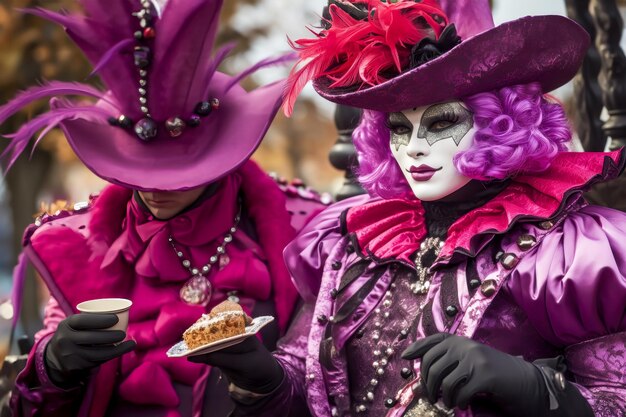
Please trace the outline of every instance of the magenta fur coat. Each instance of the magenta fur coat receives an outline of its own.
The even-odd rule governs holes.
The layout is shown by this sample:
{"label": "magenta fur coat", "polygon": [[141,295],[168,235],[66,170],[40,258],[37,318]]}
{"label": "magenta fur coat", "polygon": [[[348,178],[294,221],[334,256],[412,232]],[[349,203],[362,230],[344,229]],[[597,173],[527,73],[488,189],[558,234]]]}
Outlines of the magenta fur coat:
{"label": "magenta fur coat", "polygon": [[[31,261],[49,289],[52,297],[46,309],[43,330],[38,333],[25,370],[19,375],[12,402],[15,416],[70,416],[93,417],[138,415],[118,410],[138,410],[142,415],[176,417],[186,417],[185,408],[194,417],[205,415],[213,400],[215,407],[226,398],[205,398],[210,367],[167,357],[164,352],[181,338],[182,332],[211,307],[234,293],[246,311],[251,314],[259,302],[269,302],[273,304],[280,332],[284,332],[298,297],[281,257],[284,247],[309,218],[323,207],[318,195],[300,185],[279,185],[252,162],[248,163],[223,180],[216,194],[167,221],[155,220],[133,197],[132,191],[116,186],[109,186],[85,208],[73,213],[65,212],[43,218],[27,230],[24,240],[24,261]],[[43,361],[44,349],[61,319],[76,312],[75,307],[81,301],[101,297],[122,297],[132,299],[128,336],[137,342],[137,348],[132,352],[100,366],[85,387],[65,391],[56,387],[48,380]],[[189,251],[194,264],[205,262],[231,226],[238,209],[238,195],[243,206],[241,217],[254,227],[251,232],[240,226],[217,269],[209,276],[214,288],[211,303],[206,307],[188,305],[179,300],[179,289],[189,277],[167,240],[170,234]],[[182,400],[176,386],[189,387],[189,396]],[[23,278],[18,271],[16,278],[17,293]],[[111,414],[111,401],[122,405]]]}

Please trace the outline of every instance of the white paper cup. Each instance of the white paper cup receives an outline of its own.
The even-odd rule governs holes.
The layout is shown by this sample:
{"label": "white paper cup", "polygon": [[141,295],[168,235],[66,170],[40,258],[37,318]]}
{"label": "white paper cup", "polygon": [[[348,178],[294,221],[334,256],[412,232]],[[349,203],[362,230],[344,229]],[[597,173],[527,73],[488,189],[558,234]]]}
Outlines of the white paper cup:
{"label": "white paper cup", "polygon": [[117,324],[105,330],[121,330],[126,332],[128,325],[129,310],[132,305],[132,301],[121,298],[101,298],[82,302],[75,307],[82,313],[115,314],[116,314],[119,320]]}

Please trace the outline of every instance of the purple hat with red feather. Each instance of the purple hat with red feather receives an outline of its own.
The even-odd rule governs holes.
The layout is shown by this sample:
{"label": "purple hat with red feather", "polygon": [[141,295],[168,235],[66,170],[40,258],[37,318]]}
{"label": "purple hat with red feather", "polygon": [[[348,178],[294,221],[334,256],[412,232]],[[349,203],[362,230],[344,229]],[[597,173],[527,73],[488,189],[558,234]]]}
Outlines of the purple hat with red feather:
{"label": "purple hat with red feather", "polygon": [[[12,164],[36,133],[41,131],[36,143],[53,127],[60,126],[78,157],[96,174],[107,181],[138,190],[185,190],[213,182],[242,165],[258,147],[282,101],[284,82],[277,82],[246,92],[238,82],[259,68],[286,61],[290,56],[265,60],[234,77],[218,72],[217,67],[235,45],[228,45],[214,52],[214,43],[222,0],[170,0],[166,2],[151,0],[80,0],[85,14],[71,15],[36,8],[26,11],[60,24],[91,62],[106,87],[106,92],[84,84],[54,81],[25,91],[0,108],[0,124],[30,102],[47,97],[51,98],[49,111],[24,124],[17,132],[7,136],[11,141],[3,156]],[[89,101],[70,100],[66,96],[90,97]]]}
{"label": "purple hat with red feather", "polygon": [[590,42],[588,33],[575,22],[562,16],[529,16],[494,27],[489,0],[329,0],[328,15],[323,23],[325,27],[312,39],[300,39],[291,43],[301,56],[288,79],[284,112],[290,115],[297,96],[307,81],[312,80],[315,89],[323,97],[335,103],[385,112],[394,112],[519,84],[539,82],[546,93],[564,84],[573,77],[581,64]]}

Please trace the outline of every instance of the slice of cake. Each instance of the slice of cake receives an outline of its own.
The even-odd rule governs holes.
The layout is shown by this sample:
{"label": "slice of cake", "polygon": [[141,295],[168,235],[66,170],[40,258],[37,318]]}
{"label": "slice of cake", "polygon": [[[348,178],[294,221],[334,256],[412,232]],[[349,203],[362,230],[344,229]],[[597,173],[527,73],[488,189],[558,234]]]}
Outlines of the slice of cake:
{"label": "slice of cake", "polygon": [[208,314],[204,314],[189,328],[183,334],[183,339],[190,350],[226,338],[242,334],[245,332],[245,326],[251,322],[251,318],[247,316],[239,304],[229,301],[224,301],[213,308]]}

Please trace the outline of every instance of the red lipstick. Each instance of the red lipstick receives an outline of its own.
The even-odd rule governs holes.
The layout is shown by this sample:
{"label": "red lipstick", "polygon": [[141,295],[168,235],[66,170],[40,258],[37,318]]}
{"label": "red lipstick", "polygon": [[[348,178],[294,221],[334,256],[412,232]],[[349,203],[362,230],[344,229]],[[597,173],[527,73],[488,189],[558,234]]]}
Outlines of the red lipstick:
{"label": "red lipstick", "polygon": [[435,168],[431,167],[425,164],[424,164],[417,167],[413,166],[408,170],[412,177],[416,181],[421,181],[419,182],[427,181],[433,177],[437,171],[441,170],[443,167]]}

